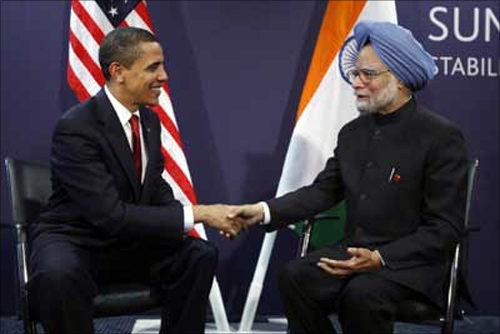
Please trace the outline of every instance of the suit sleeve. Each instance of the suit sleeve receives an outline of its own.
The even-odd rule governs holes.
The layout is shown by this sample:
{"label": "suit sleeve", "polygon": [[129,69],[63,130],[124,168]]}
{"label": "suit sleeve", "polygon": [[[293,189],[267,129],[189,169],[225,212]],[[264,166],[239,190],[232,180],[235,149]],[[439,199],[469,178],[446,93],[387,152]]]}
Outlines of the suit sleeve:
{"label": "suit sleeve", "polygon": [[459,240],[463,227],[466,202],[467,170],[467,156],[464,139],[460,131],[455,128],[448,128],[444,135],[439,136],[428,154],[425,170],[422,201],[421,220],[420,226],[415,232],[381,247],[379,251],[389,268],[394,269],[407,268],[442,261],[449,256],[454,246]]}
{"label": "suit sleeve", "polygon": [[342,200],[344,196],[339,164],[336,156],[332,156],[327,162],[325,167],[318,175],[311,185],[300,188],[281,197],[270,200],[267,202],[269,206],[271,215],[271,223],[265,226],[268,231],[272,231],[284,226],[309,217],[326,210]]}
{"label": "suit sleeve", "polygon": [[103,150],[110,150],[109,146],[93,127],[73,120],[62,119],[58,124],[54,133],[51,164],[53,169],[53,174],[60,182],[61,186],[79,210],[80,214],[85,221],[93,225],[102,232],[110,236],[120,238],[156,238],[160,237],[171,238],[180,238],[183,233],[183,216],[181,204],[172,197],[168,201],[166,196],[156,205],[135,204],[127,202],[120,198],[117,184],[122,185],[116,180],[118,173],[110,170],[110,166],[104,162],[104,154],[114,154]]}

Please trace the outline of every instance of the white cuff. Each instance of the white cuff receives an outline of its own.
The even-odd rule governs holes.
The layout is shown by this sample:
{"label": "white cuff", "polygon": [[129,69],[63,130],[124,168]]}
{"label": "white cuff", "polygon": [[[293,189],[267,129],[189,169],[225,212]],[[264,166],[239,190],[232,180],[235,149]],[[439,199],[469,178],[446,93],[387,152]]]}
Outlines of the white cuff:
{"label": "white cuff", "polygon": [[271,216],[269,207],[267,203],[263,201],[259,202],[260,205],[261,203],[264,213],[264,220],[261,222],[260,223],[261,225],[265,225],[269,224],[271,220]]}
{"label": "white cuff", "polygon": [[378,250],[375,250],[375,252],[377,252],[379,256],[381,262],[381,266],[384,267],[386,266],[386,264],[382,256]]}
{"label": "white cuff", "polygon": [[183,207],[184,219],[184,232],[187,232],[194,228],[194,216],[192,206],[185,206]]}

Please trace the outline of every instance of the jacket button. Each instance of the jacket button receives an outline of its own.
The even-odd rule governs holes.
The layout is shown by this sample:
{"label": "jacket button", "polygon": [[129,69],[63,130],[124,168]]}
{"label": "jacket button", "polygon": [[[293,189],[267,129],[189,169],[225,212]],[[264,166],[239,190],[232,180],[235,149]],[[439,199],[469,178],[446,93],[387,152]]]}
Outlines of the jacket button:
{"label": "jacket button", "polygon": [[371,168],[374,164],[372,161],[368,161],[366,164],[367,169],[368,168]]}
{"label": "jacket button", "polygon": [[379,136],[381,134],[381,130],[380,129],[376,129],[373,131],[373,135],[375,136]]}
{"label": "jacket button", "polygon": [[365,194],[361,194],[360,197],[361,200],[365,200],[369,197]]}

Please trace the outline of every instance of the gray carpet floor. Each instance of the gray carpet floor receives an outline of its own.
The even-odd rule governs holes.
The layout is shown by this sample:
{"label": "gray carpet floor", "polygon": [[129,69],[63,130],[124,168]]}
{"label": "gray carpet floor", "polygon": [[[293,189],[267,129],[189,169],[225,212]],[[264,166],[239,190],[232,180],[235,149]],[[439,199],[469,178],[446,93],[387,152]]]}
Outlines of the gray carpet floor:
{"label": "gray carpet floor", "polygon": [[[105,334],[110,333],[116,334],[121,333],[135,333],[139,334],[152,333],[158,333],[158,328],[159,320],[155,317],[149,317],[126,316],[122,317],[116,317],[104,318],[95,320],[95,326],[96,332]],[[500,333],[499,320],[499,316],[470,316],[463,320],[456,321],[455,326],[455,334],[496,334]],[[435,326],[400,323],[395,323],[395,334],[400,334],[440,333],[439,327]],[[252,328],[252,333],[286,333],[286,324],[273,321],[271,322],[256,322]],[[5,334],[15,334],[23,332],[22,322],[13,317],[2,317],[0,320],[0,333]],[[217,333],[214,323],[207,323],[207,333]],[[238,323],[230,323],[231,329],[236,333],[238,328]],[[334,322],[335,326],[339,332],[338,324]],[[44,332],[39,326],[39,334]],[[139,324],[146,324],[146,326],[136,326]]]}

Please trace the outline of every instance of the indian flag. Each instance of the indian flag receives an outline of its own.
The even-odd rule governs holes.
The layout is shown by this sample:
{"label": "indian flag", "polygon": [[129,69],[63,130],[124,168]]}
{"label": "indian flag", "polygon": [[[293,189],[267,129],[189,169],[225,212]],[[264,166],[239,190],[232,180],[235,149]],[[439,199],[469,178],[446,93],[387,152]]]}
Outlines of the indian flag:
{"label": "indian flag", "polygon": [[[376,20],[397,23],[395,1],[355,1],[329,1],[327,5],[302,93],[296,117],[296,122],[289,145],[276,195],[277,197],[312,183],[317,174],[324,168],[327,160],[333,153],[340,128],[349,121],[358,116],[353,91],[349,84],[343,79],[339,69],[339,56],[345,41],[350,37],[357,22],[363,20]],[[257,307],[263,282],[276,236],[276,231],[265,236],[252,282],[249,291],[240,325],[240,331],[248,331],[251,327]],[[313,237],[313,244],[320,239],[331,241],[339,238],[343,226],[338,223],[322,224]],[[336,231],[324,231],[333,227]],[[336,208],[337,213],[344,211]]]}
{"label": "indian flag", "polygon": [[[344,42],[352,35],[355,24],[361,20],[377,20],[397,23],[396,9],[394,1],[329,1],[324,16],[304,87],[302,93],[296,117],[296,122],[289,145],[277,192],[279,196],[311,183],[317,175],[324,167],[328,158],[332,156],[333,150],[337,143],[337,136],[341,127],[358,115],[352,88],[342,77],[339,68],[339,55]],[[311,242],[317,246],[341,238],[343,217],[343,204],[333,209],[334,215],[339,216],[340,223],[330,222],[317,225]]]}

